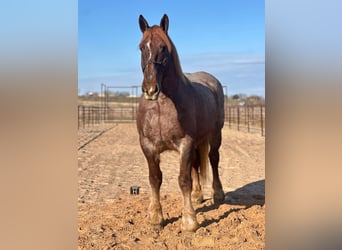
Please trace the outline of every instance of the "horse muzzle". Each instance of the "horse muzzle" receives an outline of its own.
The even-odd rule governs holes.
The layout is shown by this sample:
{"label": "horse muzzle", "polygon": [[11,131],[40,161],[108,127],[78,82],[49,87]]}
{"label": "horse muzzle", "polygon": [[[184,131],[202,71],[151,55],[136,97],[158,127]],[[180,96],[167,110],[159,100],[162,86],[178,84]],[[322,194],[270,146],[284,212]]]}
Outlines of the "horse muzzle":
{"label": "horse muzzle", "polygon": [[148,100],[157,100],[158,96],[160,92],[160,88],[158,83],[154,86],[152,86],[147,89],[143,87],[142,89],[144,96],[145,99]]}

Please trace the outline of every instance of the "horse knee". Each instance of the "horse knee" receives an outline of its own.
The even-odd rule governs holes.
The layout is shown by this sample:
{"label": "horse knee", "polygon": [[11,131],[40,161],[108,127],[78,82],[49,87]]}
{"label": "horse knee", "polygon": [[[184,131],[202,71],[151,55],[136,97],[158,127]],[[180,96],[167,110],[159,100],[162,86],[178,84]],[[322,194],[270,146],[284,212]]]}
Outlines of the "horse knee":
{"label": "horse knee", "polygon": [[161,186],[162,182],[162,174],[161,172],[159,173],[150,173],[149,178],[150,184],[155,187],[159,188]]}
{"label": "horse knee", "polygon": [[190,191],[191,189],[192,184],[191,177],[187,175],[180,175],[178,178],[179,185],[181,189],[183,192],[186,191]]}

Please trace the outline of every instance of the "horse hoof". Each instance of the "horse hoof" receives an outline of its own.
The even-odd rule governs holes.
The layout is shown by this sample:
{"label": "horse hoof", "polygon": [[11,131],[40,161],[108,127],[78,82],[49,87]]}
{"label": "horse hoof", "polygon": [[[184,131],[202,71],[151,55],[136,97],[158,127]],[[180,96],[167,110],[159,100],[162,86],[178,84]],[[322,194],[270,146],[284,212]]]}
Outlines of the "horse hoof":
{"label": "horse hoof", "polygon": [[193,204],[201,204],[202,203],[204,199],[203,200],[203,195],[202,197],[199,197],[195,198],[193,196],[191,200]]}
{"label": "horse hoof", "polygon": [[181,227],[182,231],[189,232],[195,232],[199,227],[199,225],[196,219],[197,218],[192,218],[192,216],[188,217],[184,216],[182,216],[182,220]]}
{"label": "horse hoof", "polygon": [[160,230],[163,229],[164,224],[164,220],[152,221],[150,218],[149,222],[150,226],[154,229],[156,230]]}
{"label": "horse hoof", "polygon": [[214,203],[221,203],[223,202],[225,198],[225,194],[224,194],[223,190],[218,191],[214,192],[213,199],[214,197]]}
{"label": "horse hoof", "polygon": [[198,225],[197,221],[191,224],[186,224],[182,223],[181,227],[182,231],[187,232],[195,232],[199,227],[199,223]]}
{"label": "horse hoof", "polygon": [[193,192],[191,196],[191,199],[192,203],[199,204],[201,204],[203,201],[203,196],[202,192]]}
{"label": "horse hoof", "polygon": [[151,211],[149,214],[149,223],[154,227],[163,227],[164,220],[162,215],[161,210],[160,211],[152,213]]}

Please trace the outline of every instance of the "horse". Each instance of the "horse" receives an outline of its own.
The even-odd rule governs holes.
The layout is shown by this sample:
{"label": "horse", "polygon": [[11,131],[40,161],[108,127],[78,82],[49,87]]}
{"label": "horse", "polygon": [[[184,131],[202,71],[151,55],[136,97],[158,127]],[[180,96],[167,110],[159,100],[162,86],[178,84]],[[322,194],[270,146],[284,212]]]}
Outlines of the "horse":
{"label": "horse", "polygon": [[181,227],[183,231],[196,231],[199,227],[193,206],[192,201],[202,202],[203,196],[200,182],[207,179],[208,167],[208,155],[211,164],[213,180],[212,185],[214,202],[218,203],[224,201],[224,194],[218,172],[219,150],[221,143],[221,130],[224,124],[224,96],[222,87],[218,79],[206,72],[198,72],[190,74],[183,73],[176,48],[168,34],[169,18],[165,13],[158,25],[150,26],[143,16],[139,15],[139,26],[142,33],[142,38],[139,46],[141,53],[141,65],[143,76],[142,91],[137,112],[137,127],[140,145],[147,162],[149,171],[149,180],[152,192],[150,204],[148,210],[150,224],[162,229],[164,221],[160,201],[160,187],[162,183],[162,173],[160,167],[160,154],[167,150],[177,151],[180,156],[180,167],[178,181],[183,197],[183,205]]}

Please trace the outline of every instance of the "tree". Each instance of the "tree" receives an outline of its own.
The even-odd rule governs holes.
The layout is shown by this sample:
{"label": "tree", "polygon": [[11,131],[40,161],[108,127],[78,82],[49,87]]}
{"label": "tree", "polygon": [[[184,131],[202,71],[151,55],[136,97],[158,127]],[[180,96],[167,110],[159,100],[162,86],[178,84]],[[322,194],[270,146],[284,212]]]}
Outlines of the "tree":
{"label": "tree", "polygon": [[240,96],[237,94],[236,94],[232,96],[232,99],[235,100],[239,100]]}
{"label": "tree", "polygon": [[257,105],[264,104],[265,102],[264,98],[260,96],[254,95],[250,95],[252,96],[247,97],[246,102],[247,105]]}

